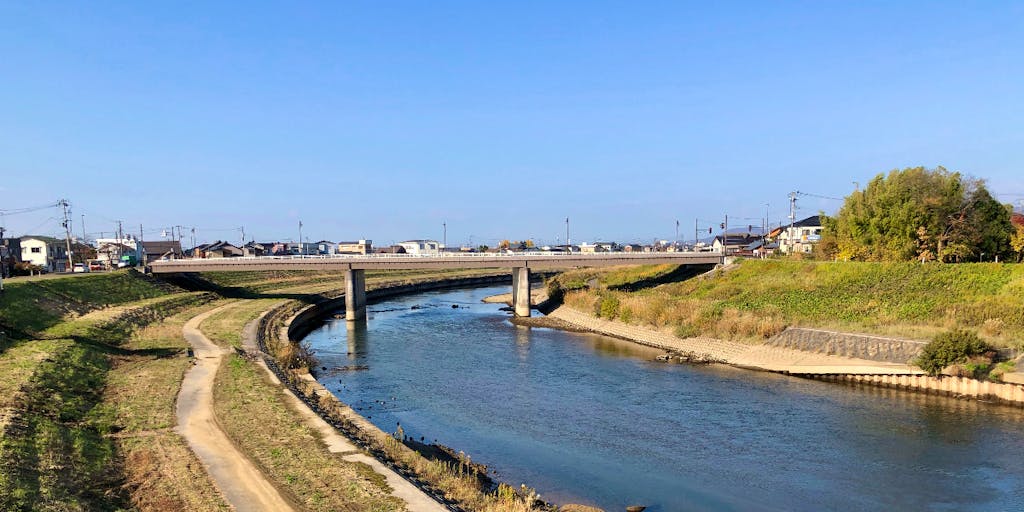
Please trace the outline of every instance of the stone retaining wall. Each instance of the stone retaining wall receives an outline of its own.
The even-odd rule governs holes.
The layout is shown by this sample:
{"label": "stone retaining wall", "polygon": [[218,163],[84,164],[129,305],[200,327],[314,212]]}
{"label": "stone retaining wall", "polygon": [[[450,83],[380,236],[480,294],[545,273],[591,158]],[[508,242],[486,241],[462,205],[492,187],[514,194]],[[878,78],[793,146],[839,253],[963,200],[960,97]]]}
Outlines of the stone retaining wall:
{"label": "stone retaining wall", "polygon": [[818,329],[791,327],[768,340],[766,344],[774,346],[794,349],[807,352],[856,358],[882,362],[906,364],[918,356],[926,342],[861,334],[845,333]]}
{"label": "stone retaining wall", "polygon": [[934,377],[919,375],[802,375],[805,377],[832,382],[873,385],[890,388],[910,390],[931,394],[956,397],[967,397],[994,401],[1024,407],[1024,385],[983,381],[966,378],[945,376],[941,377]]}

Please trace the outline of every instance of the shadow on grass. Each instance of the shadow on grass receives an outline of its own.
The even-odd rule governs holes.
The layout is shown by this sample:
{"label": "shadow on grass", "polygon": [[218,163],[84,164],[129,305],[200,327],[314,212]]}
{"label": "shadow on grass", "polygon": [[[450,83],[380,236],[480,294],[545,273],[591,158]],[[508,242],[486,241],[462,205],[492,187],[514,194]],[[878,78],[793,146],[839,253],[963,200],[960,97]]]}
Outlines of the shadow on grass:
{"label": "shadow on grass", "polygon": [[666,284],[679,282],[687,280],[707,272],[713,269],[715,265],[680,265],[675,269],[667,273],[633,282],[607,287],[611,290],[629,292],[633,292]]}

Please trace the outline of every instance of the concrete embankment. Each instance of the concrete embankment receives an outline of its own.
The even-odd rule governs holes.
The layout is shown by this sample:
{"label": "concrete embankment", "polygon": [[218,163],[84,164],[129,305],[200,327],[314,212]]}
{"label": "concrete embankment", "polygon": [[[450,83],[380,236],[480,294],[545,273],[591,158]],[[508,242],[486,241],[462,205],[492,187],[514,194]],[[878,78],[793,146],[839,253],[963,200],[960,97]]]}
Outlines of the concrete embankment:
{"label": "concrete embankment", "polygon": [[[394,437],[379,428],[343,402],[306,372],[283,369],[267,353],[266,343],[271,340],[296,342],[317,326],[325,316],[344,307],[344,296],[338,296],[312,304],[297,307],[287,303],[268,311],[249,328],[254,331],[255,347],[268,370],[276,376],[302,404],[331,428],[344,434],[345,438],[326,438],[339,451],[347,451],[354,447],[372,454],[373,459],[361,453],[346,454],[346,457],[360,457],[376,471],[385,475],[389,483],[414,511],[459,510],[458,506],[403,465],[394,464],[396,450],[398,459],[407,460],[416,457],[415,453],[403,444],[394,442]],[[406,284],[375,289],[367,291],[367,300],[374,301],[403,294],[418,293],[441,289],[509,283],[511,279],[508,274],[462,278]],[[392,453],[385,453],[381,446],[391,446]]]}
{"label": "concrete embankment", "polygon": [[[680,338],[671,333],[651,328],[598,318],[563,305],[549,310],[548,317],[575,328],[619,338],[672,352],[692,354],[703,360],[714,361],[754,370],[768,371],[836,382],[868,384],[957,397],[966,397],[1003,402],[1024,407],[1024,385],[1017,383],[996,383],[956,377],[932,377],[905,362],[920,350],[919,342],[808,329],[790,329],[762,344],[748,344],[710,338]],[[866,357],[850,357],[846,354],[858,354]],[[557,328],[559,323],[545,324]]]}

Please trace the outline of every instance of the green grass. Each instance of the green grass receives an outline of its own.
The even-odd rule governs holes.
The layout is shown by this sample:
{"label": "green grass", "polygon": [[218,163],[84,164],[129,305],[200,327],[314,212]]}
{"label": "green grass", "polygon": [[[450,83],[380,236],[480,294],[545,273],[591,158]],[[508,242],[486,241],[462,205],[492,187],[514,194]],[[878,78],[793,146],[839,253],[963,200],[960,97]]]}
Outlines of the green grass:
{"label": "green grass", "polygon": [[69,315],[76,315],[110,306],[126,304],[145,299],[166,295],[171,290],[165,285],[132,271],[120,271],[111,273],[60,279],[5,283],[4,292],[0,294],[0,325],[25,333],[34,333],[56,325]]}
{"label": "green grass", "polygon": [[[581,308],[593,304],[598,294],[614,294],[636,322],[672,328],[695,328],[700,332],[731,338],[754,337],[772,333],[787,325],[812,326],[928,338],[943,329],[965,327],[979,330],[986,339],[1004,346],[1019,344],[1024,337],[1024,265],[994,263],[953,265],[902,263],[822,262],[783,260],[744,260],[736,267],[709,279],[693,279],[632,293],[593,289],[578,293],[566,299]],[[617,283],[623,279],[622,270],[598,277],[600,283]],[[564,279],[577,279],[569,273]]]}
{"label": "green grass", "polygon": [[0,371],[8,371],[0,388],[8,399],[0,400],[3,434],[0,444],[0,510],[120,510],[130,508],[133,501],[124,470],[124,457],[117,440],[126,426],[119,408],[132,399],[112,401],[107,393],[109,378],[118,362],[148,359],[162,364],[177,359],[173,385],[176,390],[187,362],[182,347],[134,347],[130,340],[142,325],[156,323],[178,311],[194,307],[210,299],[207,294],[184,292],[131,271],[103,275],[11,283],[0,297],[0,318],[15,335],[5,340],[0,357]]}

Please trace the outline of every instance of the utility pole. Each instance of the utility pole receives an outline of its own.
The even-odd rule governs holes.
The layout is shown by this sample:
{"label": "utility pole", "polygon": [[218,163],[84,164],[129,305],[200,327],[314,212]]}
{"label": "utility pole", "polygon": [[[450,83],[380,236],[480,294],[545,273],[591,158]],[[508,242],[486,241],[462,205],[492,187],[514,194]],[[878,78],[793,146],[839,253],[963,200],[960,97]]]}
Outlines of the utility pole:
{"label": "utility pole", "polygon": [[304,249],[302,243],[302,230],[303,224],[301,220],[298,221],[299,235],[299,251],[300,255],[304,253]]}
{"label": "utility pole", "polygon": [[697,245],[699,241],[698,224],[698,219],[695,218],[694,228],[695,230],[695,234],[694,249],[696,252],[697,248]]}
{"label": "utility pole", "polygon": [[144,265],[148,262],[144,261],[145,257],[145,253],[144,249],[143,244],[144,235],[143,224],[140,223],[139,228],[139,237],[136,242],[136,265]]}
{"label": "utility pole", "polygon": [[240,227],[241,233],[241,240],[242,244],[244,244],[246,239],[245,234],[245,229],[244,225]]}
{"label": "utility pole", "polygon": [[[4,291],[3,290],[3,283],[4,273],[6,270],[6,263],[2,260],[0,260],[0,292]],[[4,237],[5,229],[3,225],[3,218],[0,214],[0,241],[1,243]]]}
{"label": "utility pole", "polygon": [[191,227],[191,247],[193,251],[193,258],[194,256],[194,249],[196,245],[196,231],[195,227]]}
{"label": "utility pole", "polygon": [[674,245],[678,247],[679,241],[679,231],[680,223],[678,219],[675,222],[675,236]]}
{"label": "utility pole", "polygon": [[446,222],[447,221],[443,222],[443,236],[442,249],[447,248],[446,237]]}
{"label": "utility pole", "polygon": [[[124,237],[123,230],[123,221],[119,220],[116,221],[118,226],[117,233],[117,261],[120,262],[123,255],[121,247],[123,246]],[[116,269],[117,262],[116,264],[115,262],[114,267]]]}
{"label": "utility pole", "polygon": [[566,241],[567,251],[571,253],[572,251],[571,244],[569,236],[569,218],[567,217],[565,223],[566,221]]}
{"label": "utility pole", "polygon": [[66,238],[67,260],[65,271],[70,271],[73,265],[71,245],[71,226],[69,218],[69,204],[66,199],[62,199],[59,204],[63,207],[63,226],[66,232]]}
{"label": "utility pole", "polygon": [[87,237],[86,237],[85,216],[84,214],[81,214],[82,239],[83,243],[86,243]]}
{"label": "utility pole", "polygon": [[792,252],[795,248],[795,244],[793,238],[793,232],[795,220],[795,216],[797,197],[797,193],[792,191],[789,195],[790,203],[790,212],[789,216],[790,224],[788,231],[788,236],[787,236],[790,246],[789,252]]}
{"label": "utility pole", "polygon": [[722,238],[723,248],[723,256],[727,256],[728,252],[727,244],[728,222],[728,215],[726,214],[724,219],[724,223],[722,224],[723,232]]}

